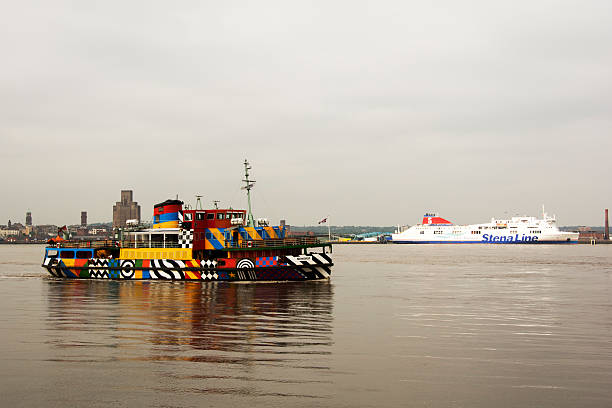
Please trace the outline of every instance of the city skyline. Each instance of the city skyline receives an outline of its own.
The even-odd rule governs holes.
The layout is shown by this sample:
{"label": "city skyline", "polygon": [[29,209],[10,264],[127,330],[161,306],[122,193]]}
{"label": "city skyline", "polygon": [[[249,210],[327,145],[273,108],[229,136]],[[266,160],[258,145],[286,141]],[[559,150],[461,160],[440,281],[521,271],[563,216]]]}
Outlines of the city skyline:
{"label": "city skyline", "polygon": [[0,183],[5,197],[0,212],[5,219],[23,219],[26,210],[33,211],[34,223],[78,224],[80,211],[87,211],[91,223],[110,221],[118,190],[134,190],[145,220],[151,218],[154,204],[177,196],[190,204],[199,193],[208,207],[217,199],[222,206],[247,207],[241,188],[243,159],[252,162],[254,215],[308,226],[327,216],[332,224],[392,225],[417,223],[424,212],[435,211],[457,224],[467,224],[515,214],[540,215],[542,203],[564,225],[602,225],[602,210],[612,206],[612,190],[597,179],[610,171],[609,151],[612,147],[612,55],[608,50],[612,35],[609,19],[612,3],[601,1],[520,1],[509,3],[471,1],[469,5],[450,1],[432,3],[386,2],[375,5],[365,2],[252,3],[148,2],[146,8],[137,4],[60,2],[19,2],[6,6],[0,28],[4,64],[0,68]]}

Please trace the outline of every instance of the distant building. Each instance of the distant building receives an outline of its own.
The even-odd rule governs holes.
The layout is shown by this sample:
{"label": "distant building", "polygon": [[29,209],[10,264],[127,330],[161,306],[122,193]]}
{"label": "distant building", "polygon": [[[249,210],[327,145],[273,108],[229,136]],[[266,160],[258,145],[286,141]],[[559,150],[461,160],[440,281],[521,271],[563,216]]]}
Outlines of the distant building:
{"label": "distant building", "polygon": [[288,225],[286,224],[286,220],[282,219],[283,220],[280,220],[279,224],[282,230],[284,227],[285,231],[285,234],[286,236],[290,236],[291,234],[291,230],[290,225]]}
{"label": "distant building", "polygon": [[113,227],[126,227],[126,220],[137,219],[140,223],[141,215],[140,207],[137,202],[133,202],[133,190],[121,190],[121,201],[116,203],[113,207]]}
{"label": "distant building", "polygon": [[86,227],[87,225],[87,213],[86,211],[82,211],[81,214],[81,225],[82,227]]}
{"label": "distant building", "polygon": [[28,226],[32,226],[32,216],[31,212],[26,212],[25,225]]}
{"label": "distant building", "polygon": [[604,232],[590,231],[580,231],[579,238],[579,240],[588,240],[595,239],[600,240],[605,239],[604,236]]}
{"label": "distant building", "polygon": [[287,233],[287,236],[294,237],[300,237],[311,236],[315,236],[315,232],[310,230],[306,231],[294,231],[290,229],[289,230]]}
{"label": "distant building", "polygon": [[8,229],[6,230],[0,230],[0,237],[18,236],[20,233],[20,231],[18,230]]}

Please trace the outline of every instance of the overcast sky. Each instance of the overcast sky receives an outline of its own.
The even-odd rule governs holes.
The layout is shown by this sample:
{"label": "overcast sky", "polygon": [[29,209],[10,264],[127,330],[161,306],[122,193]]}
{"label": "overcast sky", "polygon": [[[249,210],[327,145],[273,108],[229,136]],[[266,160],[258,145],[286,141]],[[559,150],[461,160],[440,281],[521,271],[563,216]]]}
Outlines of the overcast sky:
{"label": "overcast sky", "polygon": [[543,203],[562,225],[603,225],[603,208],[612,206],[610,151],[612,142],[612,2],[606,1],[306,1],[21,1],[4,3],[0,17],[0,179],[1,187],[0,222],[24,221],[26,209],[33,212],[34,223],[79,223],[80,210],[88,210],[90,222],[112,221],[112,207],[123,189],[133,189],[145,219],[152,217],[152,205],[177,195],[192,204],[194,194],[202,194],[207,205],[219,199],[222,206],[245,207],[247,202],[241,189],[242,161],[247,157],[253,165],[255,216],[308,226],[329,215],[333,225],[388,225],[416,223],[425,211],[435,211],[457,223],[484,222],[492,216],[539,214]]}

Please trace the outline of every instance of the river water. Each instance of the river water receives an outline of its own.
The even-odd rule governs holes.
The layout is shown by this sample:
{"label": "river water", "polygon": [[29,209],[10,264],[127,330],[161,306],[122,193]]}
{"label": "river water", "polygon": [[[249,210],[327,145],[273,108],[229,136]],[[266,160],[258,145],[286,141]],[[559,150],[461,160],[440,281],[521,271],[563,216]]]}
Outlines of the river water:
{"label": "river water", "polygon": [[0,245],[0,398],[3,406],[172,407],[230,406],[247,407],[612,407],[612,245],[531,246],[427,245],[343,245],[334,247],[335,265],[331,282],[238,284],[51,280],[40,266],[43,247],[27,245]]}

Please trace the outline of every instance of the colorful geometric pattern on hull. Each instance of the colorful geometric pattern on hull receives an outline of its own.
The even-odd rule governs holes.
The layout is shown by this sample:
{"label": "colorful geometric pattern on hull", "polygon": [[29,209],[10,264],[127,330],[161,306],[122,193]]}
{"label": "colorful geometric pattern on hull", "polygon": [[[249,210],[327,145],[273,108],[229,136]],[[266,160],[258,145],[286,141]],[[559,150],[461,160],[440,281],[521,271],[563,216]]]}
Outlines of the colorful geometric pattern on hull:
{"label": "colorful geometric pattern on hull", "polygon": [[236,267],[221,267],[216,260],[183,260],[160,259],[133,260],[111,259],[67,259],[45,258],[43,265],[53,277],[73,279],[160,280],[235,281],[278,281],[289,280],[293,281],[323,279],[329,279],[333,264],[330,257],[325,254],[311,254],[307,255],[256,258],[255,262],[247,257],[236,262]]}

